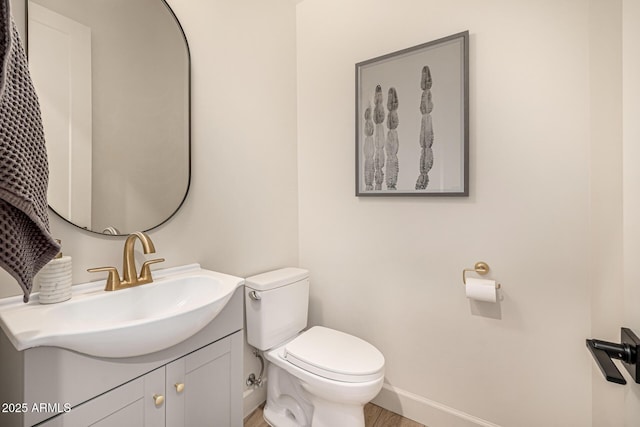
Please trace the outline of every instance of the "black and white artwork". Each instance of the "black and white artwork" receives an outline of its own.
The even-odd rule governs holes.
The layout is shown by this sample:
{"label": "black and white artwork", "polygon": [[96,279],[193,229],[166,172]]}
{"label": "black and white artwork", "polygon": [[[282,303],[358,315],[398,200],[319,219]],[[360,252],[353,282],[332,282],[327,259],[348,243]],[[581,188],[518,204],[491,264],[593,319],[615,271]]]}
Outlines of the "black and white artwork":
{"label": "black and white artwork", "polygon": [[356,64],[356,196],[468,196],[468,32],[464,32]]}

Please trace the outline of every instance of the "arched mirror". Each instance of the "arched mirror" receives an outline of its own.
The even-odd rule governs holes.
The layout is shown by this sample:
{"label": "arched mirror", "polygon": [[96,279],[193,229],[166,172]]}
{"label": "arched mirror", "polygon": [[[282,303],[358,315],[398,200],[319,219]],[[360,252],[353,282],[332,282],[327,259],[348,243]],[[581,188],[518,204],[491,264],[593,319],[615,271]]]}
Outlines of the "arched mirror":
{"label": "arched mirror", "polygon": [[188,46],[182,28],[164,0],[28,0],[27,19],[29,68],[41,105],[49,162],[50,176],[48,200],[54,212],[74,225],[93,232],[108,234],[127,234],[134,231],[151,229],[167,221],[178,209],[185,199],[190,180],[190,70]]}

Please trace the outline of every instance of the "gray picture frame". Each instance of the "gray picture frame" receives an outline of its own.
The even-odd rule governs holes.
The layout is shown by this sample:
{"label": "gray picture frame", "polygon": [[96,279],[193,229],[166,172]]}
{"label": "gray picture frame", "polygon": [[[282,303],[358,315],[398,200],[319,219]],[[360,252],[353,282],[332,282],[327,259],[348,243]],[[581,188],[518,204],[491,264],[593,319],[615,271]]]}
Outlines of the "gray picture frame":
{"label": "gray picture frame", "polygon": [[459,33],[355,64],[356,84],[356,196],[456,196],[465,197],[469,195],[469,31]]}

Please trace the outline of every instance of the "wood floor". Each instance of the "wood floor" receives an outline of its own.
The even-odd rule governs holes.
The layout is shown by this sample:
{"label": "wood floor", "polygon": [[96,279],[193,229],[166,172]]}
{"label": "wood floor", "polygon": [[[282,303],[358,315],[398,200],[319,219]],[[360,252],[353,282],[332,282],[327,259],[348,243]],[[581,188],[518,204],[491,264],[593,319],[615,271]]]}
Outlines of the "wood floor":
{"label": "wood floor", "polygon": [[[365,427],[425,427],[424,425],[403,417],[395,413],[389,411],[369,402],[365,407]],[[244,427],[269,427],[262,415],[262,407],[259,407],[244,420]]]}

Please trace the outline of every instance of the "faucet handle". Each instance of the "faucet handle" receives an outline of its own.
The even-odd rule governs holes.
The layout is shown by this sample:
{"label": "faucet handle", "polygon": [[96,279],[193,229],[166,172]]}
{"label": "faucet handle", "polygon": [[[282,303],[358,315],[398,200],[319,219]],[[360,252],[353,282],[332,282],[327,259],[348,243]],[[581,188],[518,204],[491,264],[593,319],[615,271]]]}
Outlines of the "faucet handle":
{"label": "faucet handle", "polygon": [[104,267],[90,268],[86,270],[91,273],[96,272],[102,272],[106,271],[109,272],[106,283],[105,291],[114,291],[120,286],[121,282],[119,274],[117,268],[109,266],[110,267]]}
{"label": "faucet handle", "polygon": [[166,260],[163,258],[156,258],[158,259],[154,259],[146,261],[142,264],[139,280],[142,282],[149,281],[145,283],[149,283],[152,282],[152,277],[150,267],[151,263],[152,264],[163,262]]}

